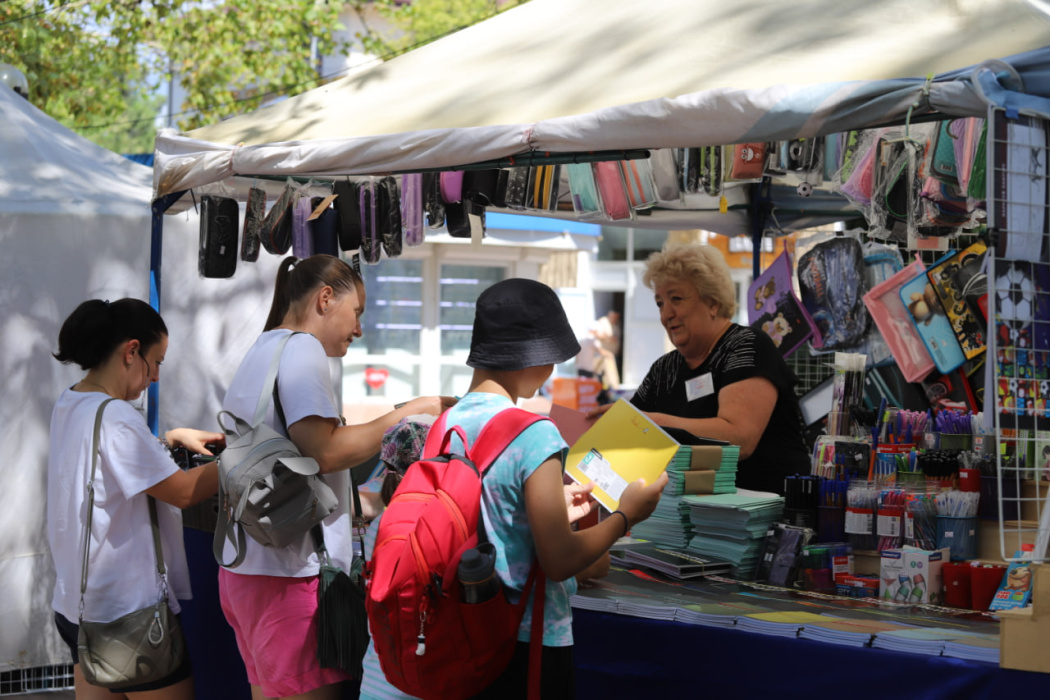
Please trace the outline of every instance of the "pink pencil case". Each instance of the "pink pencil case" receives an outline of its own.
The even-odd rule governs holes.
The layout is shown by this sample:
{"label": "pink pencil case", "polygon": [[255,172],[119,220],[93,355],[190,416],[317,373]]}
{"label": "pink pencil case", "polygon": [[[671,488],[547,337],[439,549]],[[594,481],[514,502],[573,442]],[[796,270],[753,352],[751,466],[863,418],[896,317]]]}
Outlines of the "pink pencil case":
{"label": "pink pencil case", "polygon": [[925,272],[925,267],[920,260],[916,260],[870,290],[862,299],[891,352],[902,374],[908,382],[919,382],[936,368],[933,359],[917,331],[907,310],[904,306],[899,293],[904,284]]}

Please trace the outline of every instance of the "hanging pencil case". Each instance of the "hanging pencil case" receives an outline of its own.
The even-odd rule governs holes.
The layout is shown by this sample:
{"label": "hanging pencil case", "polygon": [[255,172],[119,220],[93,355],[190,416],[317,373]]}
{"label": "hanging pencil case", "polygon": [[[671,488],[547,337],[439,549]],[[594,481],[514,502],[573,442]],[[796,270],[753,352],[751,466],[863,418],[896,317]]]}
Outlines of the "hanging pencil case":
{"label": "hanging pencil case", "polygon": [[951,136],[959,188],[965,193],[967,190],[974,166],[978,144],[985,120],[977,117],[970,117],[952,120],[949,124],[949,132]]}
{"label": "hanging pencil case", "polygon": [[684,148],[679,150],[679,172],[682,191],[686,193],[697,193],[700,189],[701,148]]}
{"label": "hanging pencil case", "polygon": [[336,196],[334,203],[339,219],[338,236],[340,250],[345,251],[358,250],[361,246],[361,223],[359,186],[349,180],[340,180],[333,183],[333,192]]}
{"label": "hanging pencil case", "polygon": [[560,166],[549,165],[529,167],[529,177],[525,205],[526,209],[542,210],[546,211],[555,209],[557,200],[557,185],[560,174]]}
{"label": "hanging pencil case", "polygon": [[445,226],[445,208],[440,192],[440,173],[434,172],[423,173],[422,186],[424,211],[428,227],[432,229],[439,229]]}
{"label": "hanging pencil case", "polygon": [[324,203],[327,198],[319,197],[313,198],[314,209],[307,223],[311,236],[313,247],[313,254],[324,254],[338,257],[339,253],[338,231],[339,225],[339,216],[334,207],[329,204],[318,213],[317,208]]}
{"label": "hanging pencil case", "polygon": [[721,195],[724,175],[723,170],[723,146],[712,146],[700,148],[700,185],[706,194],[717,197]]}
{"label": "hanging pencil case", "polygon": [[636,211],[653,207],[657,204],[656,188],[652,175],[651,165],[648,160],[637,159],[620,161],[620,167],[624,180],[629,201],[632,207]]}
{"label": "hanging pencil case", "polygon": [[[300,259],[304,259],[313,255],[313,245],[312,236],[306,222],[312,212],[315,205],[314,198],[304,197],[296,202],[293,209],[292,234],[292,254]],[[320,198],[316,201],[319,205]]]}
{"label": "hanging pencil case", "polygon": [[284,190],[267,215],[260,230],[260,239],[264,249],[271,254],[283,255],[291,248],[292,206],[300,188],[289,178]]}
{"label": "hanging pencil case", "polygon": [[761,179],[765,170],[767,150],[767,143],[744,143],[731,146],[731,153],[728,180],[737,181]]}
{"label": "hanging pencil case", "polygon": [[938,297],[925,272],[916,278],[909,280],[902,285],[899,292],[901,301],[926,348],[933,360],[936,367],[942,374],[946,374],[962,365],[966,358]]}
{"label": "hanging pencil case", "polygon": [[239,207],[235,199],[204,194],[201,199],[200,231],[198,269],[200,276],[206,278],[228,278],[233,276],[236,268],[238,252]]}
{"label": "hanging pencil case", "polygon": [[377,185],[376,202],[378,209],[376,220],[379,226],[378,238],[381,242],[383,251],[389,259],[401,256],[403,245],[403,239],[400,198],[400,190],[396,178],[388,176],[380,179]]}
{"label": "hanging pencil case", "polygon": [[463,198],[485,207],[493,205],[497,197],[497,190],[501,171],[496,169],[485,169],[483,170],[472,170],[464,172],[463,179]]}
{"label": "hanging pencil case", "polygon": [[869,317],[861,298],[867,290],[863,274],[864,265],[861,244],[853,237],[837,236],[832,239],[818,244],[803,254],[798,260],[796,273],[800,290],[800,300],[809,312],[820,333],[818,349],[833,350],[853,347],[863,339],[869,324]]}
{"label": "hanging pencil case", "polygon": [[522,166],[507,169],[507,179],[504,197],[505,207],[516,210],[524,210],[526,206],[530,169],[531,168]]}
{"label": "hanging pencil case", "polygon": [[255,262],[258,258],[261,247],[260,231],[265,215],[266,191],[256,187],[250,188],[246,206],[240,253],[241,260],[247,262]]}
{"label": "hanging pencil case", "polygon": [[381,256],[381,243],[379,239],[378,224],[376,183],[371,178],[360,185],[359,194],[359,207],[362,233],[362,237],[360,253],[362,261],[367,264],[377,264]]}
{"label": "hanging pencil case", "polygon": [[900,289],[905,282],[925,275],[925,267],[920,260],[915,260],[888,279],[872,288],[862,299],[892,354],[901,373],[908,382],[917,382],[926,377],[935,367],[933,360],[918,333],[900,297]]}
{"label": "hanging pencil case", "polygon": [[634,213],[629,203],[621,171],[617,161],[602,161],[592,164],[595,182],[606,217],[611,220],[624,220],[634,218]]}
{"label": "hanging pencil case", "polygon": [[987,149],[987,121],[983,120],[975,152],[973,167],[966,192],[970,200],[974,200],[974,208],[984,208],[987,197],[986,184]]}
{"label": "hanging pencil case", "polygon": [[675,203],[680,203],[682,198],[678,173],[678,165],[675,161],[675,149],[655,149],[650,152],[650,162],[657,198],[660,202]]}
{"label": "hanging pencil case", "polygon": [[586,220],[600,218],[603,213],[591,165],[586,163],[575,163],[566,166],[574,211],[579,219]]}
{"label": "hanging pencil case", "polygon": [[423,176],[420,172],[402,175],[401,200],[401,211],[405,245],[412,247],[421,245],[424,241],[425,235],[424,229]]}
{"label": "hanging pencil case", "polygon": [[951,131],[951,126],[955,120],[948,120],[939,122],[930,143],[929,154],[929,174],[940,181],[955,186],[959,186],[958,172],[955,147],[953,142],[954,137]]}
{"label": "hanging pencil case", "polygon": [[462,202],[463,182],[464,175],[463,171],[444,171],[439,174],[440,192],[442,201],[446,204]]}

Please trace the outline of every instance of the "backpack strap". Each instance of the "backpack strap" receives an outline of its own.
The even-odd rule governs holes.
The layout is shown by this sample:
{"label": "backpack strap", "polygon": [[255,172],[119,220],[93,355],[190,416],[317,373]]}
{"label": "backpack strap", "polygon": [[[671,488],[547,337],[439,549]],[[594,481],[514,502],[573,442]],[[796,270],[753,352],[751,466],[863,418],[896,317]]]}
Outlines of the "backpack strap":
{"label": "backpack strap", "polygon": [[281,357],[284,349],[291,337],[300,332],[294,331],[279,340],[265,378],[252,422],[253,427],[259,425],[265,418],[266,412],[275,387]]}
{"label": "backpack strap", "polygon": [[517,437],[532,424],[549,419],[534,413],[515,407],[511,407],[500,412],[487,422],[469,450],[475,465],[483,476],[488,468]]}

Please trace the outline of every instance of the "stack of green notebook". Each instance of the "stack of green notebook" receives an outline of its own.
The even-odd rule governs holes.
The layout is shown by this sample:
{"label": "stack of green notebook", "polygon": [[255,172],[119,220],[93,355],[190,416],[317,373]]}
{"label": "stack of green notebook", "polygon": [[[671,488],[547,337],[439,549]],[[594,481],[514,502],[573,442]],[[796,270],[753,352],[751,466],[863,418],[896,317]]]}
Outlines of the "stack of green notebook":
{"label": "stack of green notebook", "polygon": [[783,511],[784,498],[775,494],[741,490],[732,494],[706,495],[688,495],[681,497],[682,504],[689,509],[689,517],[694,531],[687,548],[704,556],[732,561],[734,566],[732,576],[741,580],[749,580],[753,578],[761,554],[764,537],[771,524],[779,520]]}
{"label": "stack of green notebook", "polygon": [[656,508],[649,518],[642,522],[635,525],[632,529],[633,536],[664,546],[675,548],[682,548],[686,547],[693,534],[693,528],[690,520],[688,507],[681,503],[682,496],[669,495],[665,489]]}
{"label": "stack of green notebook", "polygon": [[681,445],[668,465],[667,470],[669,481],[664,490],[665,495],[703,494],[730,494],[736,491],[735,483],[740,447],[733,445]]}

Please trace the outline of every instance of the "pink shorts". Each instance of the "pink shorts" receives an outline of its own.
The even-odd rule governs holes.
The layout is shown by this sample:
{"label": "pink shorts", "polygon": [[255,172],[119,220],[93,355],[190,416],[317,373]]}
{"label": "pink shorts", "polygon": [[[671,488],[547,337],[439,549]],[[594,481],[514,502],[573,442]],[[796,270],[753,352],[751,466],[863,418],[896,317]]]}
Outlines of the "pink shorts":
{"label": "pink shorts", "polygon": [[302,694],[321,687],[351,679],[350,675],[341,670],[321,668],[317,658],[317,599],[318,577],[295,578],[236,574],[219,568],[219,588],[221,605],[227,620],[233,629],[249,682],[259,687],[267,697],[278,698]]}

